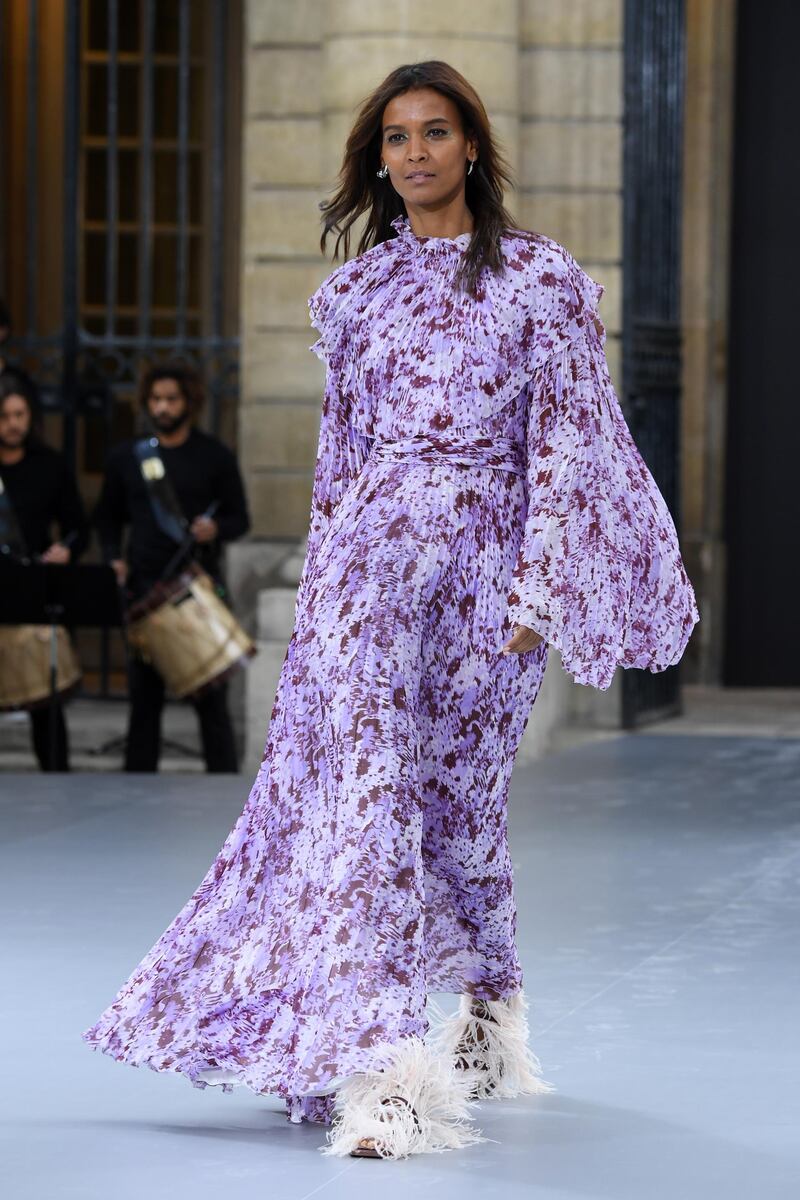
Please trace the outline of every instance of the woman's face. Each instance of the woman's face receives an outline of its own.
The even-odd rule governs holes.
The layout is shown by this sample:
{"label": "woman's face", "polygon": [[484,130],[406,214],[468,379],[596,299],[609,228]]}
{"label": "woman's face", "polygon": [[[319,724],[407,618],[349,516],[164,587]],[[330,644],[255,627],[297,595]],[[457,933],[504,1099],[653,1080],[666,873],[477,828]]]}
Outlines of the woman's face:
{"label": "woman's face", "polygon": [[477,157],[477,142],[465,135],[459,110],[454,102],[432,88],[424,87],[395,96],[385,107],[382,122],[381,165],[386,164],[390,173],[384,184],[390,183],[405,202],[408,209],[438,210],[464,192],[468,159]]}

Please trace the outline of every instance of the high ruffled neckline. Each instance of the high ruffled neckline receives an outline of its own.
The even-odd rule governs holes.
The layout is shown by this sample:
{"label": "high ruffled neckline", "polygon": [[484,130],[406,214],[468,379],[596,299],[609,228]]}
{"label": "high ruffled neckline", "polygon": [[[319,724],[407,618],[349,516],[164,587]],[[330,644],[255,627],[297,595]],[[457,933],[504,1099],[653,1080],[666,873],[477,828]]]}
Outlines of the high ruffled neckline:
{"label": "high ruffled neckline", "polygon": [[427,235],[417,235],[412,231],[409,219],[406,215],[402,214],[392,220],[390,224],[397,232],[399,238],[404,240],[408,244],[419,250],[432,249],[446,249],[459,250],[466,249],[472,239],[472,233],[468,232],[452,237],[439,237]]}

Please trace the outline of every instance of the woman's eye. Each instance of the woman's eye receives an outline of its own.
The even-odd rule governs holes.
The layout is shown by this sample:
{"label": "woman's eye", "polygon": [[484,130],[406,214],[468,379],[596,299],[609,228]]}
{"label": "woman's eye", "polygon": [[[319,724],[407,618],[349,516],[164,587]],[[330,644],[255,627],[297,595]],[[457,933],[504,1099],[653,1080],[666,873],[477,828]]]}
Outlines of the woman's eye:
{"label": "woman's eye", "polygon": [[[401,133],[394,133],[387,136],[387,141],[391,143],[395,141],[395,139],[403,138],[406,136]],[[433,133],[447,135],[448,130],[438,127],[428,131],[428,133]]]}

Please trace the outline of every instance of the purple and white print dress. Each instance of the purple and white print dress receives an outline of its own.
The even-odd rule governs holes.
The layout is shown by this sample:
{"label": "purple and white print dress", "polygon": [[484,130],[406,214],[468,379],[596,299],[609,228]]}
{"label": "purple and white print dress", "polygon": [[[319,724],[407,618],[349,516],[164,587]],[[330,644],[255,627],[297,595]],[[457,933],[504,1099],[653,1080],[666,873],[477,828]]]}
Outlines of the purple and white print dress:
{"label": "purple and white print dress", "polygon": [[[603,290],[556,241],[520,230],[504,234],[505,274],[484,273],[478,296],[454,291],[453,276],[471,236],[420,238],[400,216],[393,223],[397,235],[334,269],[308,302],[326,375],[307,555],[261,766],[241,815],[194,893],[83,1038],[121,1062],[184,1074],[197,1086],[240,1084],[285,1098],[291,1119],[329,1120],[336,1083],[374,1066],[377,1045],[426,1034],[426,994],[445,991],[503,1000],[522,989],[505,805],[514,757],[540,686],[550,644],[576,682],[606,689],[619,665],[660,671],[679,661],[699,615],[670,514],[628,431],[609,377],[597,304]],[[545,641],[522,655],[500,653],[518,622],[541,632]]]}

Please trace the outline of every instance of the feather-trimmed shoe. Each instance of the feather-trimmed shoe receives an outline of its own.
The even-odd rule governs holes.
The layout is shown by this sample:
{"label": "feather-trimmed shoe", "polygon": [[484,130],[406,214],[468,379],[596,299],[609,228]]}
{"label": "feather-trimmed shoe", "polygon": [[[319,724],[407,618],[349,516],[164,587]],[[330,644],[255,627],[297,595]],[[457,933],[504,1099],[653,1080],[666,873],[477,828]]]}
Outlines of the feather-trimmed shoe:
{"label": "feather-trimmed shoe", "polygon": [[541,1078],[542,1066],[528,1045],[527,1001],[520,991],[505,1001],[483,1000],[465,995],[461,995],[458,1013],[442,1018],[434,1036],[437,1049],[452,1060],[455,1066],[470,1082],[470,1096],[473,1100],[496,1098],[513,1098],[522,1094],[539,1094],[555,1091],[554,1086]]}
{"label": "feather-trimmed shoe", "polygon": [[332,1122],[322,1153],[339,1156],[401,1158],[420,1153],[436,1153],[463,1147],[486,1140],[471,1123],[470,1080],[456,1069],[452,1059],[443,1059],[420,1038],[407,1037],[394,1044],[385,1044],[378,1048],[376,1069],[349,1077],[337,1089]]}
{"label": "feather-trimmed shoe", "polygon": [[[354,1149],[350,1151],[350,1156],[355,1157],[380,1158],[388,1156],[379,1149],[375,1137],[361,1139]],[[382,1099],[381,1104],[386,1107],[393,1107],[403,1106],[408,1109],[418,1131],[422,1130],[415,1110],[403,1096],[393,1096]],[[385,1148],[385,1141],[380,1144]]]}

